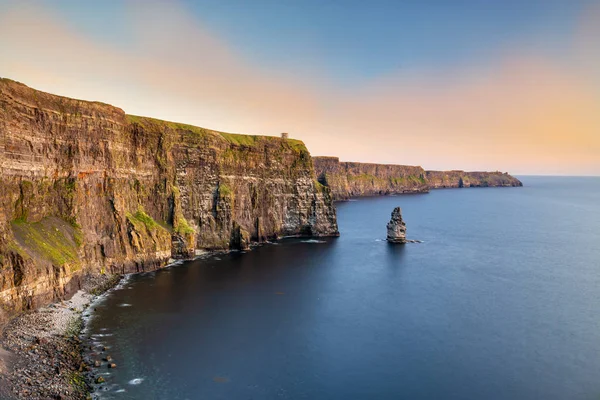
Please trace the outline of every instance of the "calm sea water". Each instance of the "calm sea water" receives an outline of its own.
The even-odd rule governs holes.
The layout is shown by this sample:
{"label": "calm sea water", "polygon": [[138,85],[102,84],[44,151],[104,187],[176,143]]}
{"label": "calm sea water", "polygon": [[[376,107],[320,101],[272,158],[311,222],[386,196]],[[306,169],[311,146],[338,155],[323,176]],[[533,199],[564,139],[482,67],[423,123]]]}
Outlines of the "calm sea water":
{"label": "calm sea water", "polygon": [[[99,304],[89,326],[95,341],[110,347],[109,353],[118,365],[117,370],[100,369],[107,374],[102,398],[122,399],[600,399],[600,178],[523,177],[524,188],[502,188],[437,190],[429,194],[359,199],[337,205],[341,238],[320,241],[290,240],[241,253],[214,256],[149,274],[135,276]],[[424,244],[390,245],[383,241],[393,207],[401,205],[409,238],[423,240]]]}

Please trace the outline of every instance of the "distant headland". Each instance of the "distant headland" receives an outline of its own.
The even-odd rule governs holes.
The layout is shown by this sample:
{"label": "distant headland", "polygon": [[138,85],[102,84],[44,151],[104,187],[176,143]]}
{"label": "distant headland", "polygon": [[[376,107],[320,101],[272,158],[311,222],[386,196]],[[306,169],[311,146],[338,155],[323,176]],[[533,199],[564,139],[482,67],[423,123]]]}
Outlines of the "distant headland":
{"label": "distant headland", "polygon": [[356,196],[369,196],[412,193],[425,193],[431,189],[446,188],[493,187],[512,187],[523,186],[521,181],[507,173],[497,172],[467,172],[459,170],[443,171],[427,171],[419,166],[380,164],[352,162],[340,162],[339,157],[332,157],[314,156],[313,161],[317,178],[321,184],[329,187],[335,200],[344,200]]}

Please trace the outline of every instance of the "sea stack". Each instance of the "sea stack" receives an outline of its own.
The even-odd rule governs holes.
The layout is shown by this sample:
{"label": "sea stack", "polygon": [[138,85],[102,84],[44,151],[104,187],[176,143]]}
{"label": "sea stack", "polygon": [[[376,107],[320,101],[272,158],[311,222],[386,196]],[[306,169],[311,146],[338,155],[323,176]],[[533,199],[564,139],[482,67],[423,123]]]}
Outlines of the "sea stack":
{"label": "sea stack", "polygon": [[406,226],[402,218],[401,211],[401,207],[396,207],[393,211],[391,215],[391,219],[387,226],[387,241],[391,243],[398,243],[403,244],[407,242],[406,237]]}

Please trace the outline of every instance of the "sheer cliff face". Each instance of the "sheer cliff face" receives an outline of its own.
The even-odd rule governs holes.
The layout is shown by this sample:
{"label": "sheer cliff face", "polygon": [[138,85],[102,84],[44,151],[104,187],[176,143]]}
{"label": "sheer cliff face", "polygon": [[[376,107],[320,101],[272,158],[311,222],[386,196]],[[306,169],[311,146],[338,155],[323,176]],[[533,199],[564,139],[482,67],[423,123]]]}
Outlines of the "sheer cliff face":
{"label": "sheer cliff face", "polygon": [[417,193],[430,191],[425,176],[425,171],[419,166],[390,165],[349,162],[340,162],[338,157],[313,157],[315,171],[320,182],[330,188],[335,200],[343,200],[353,196],[367,196],[406,193]]}
{"label": "sheer cliff face", "polygon": [[431,188],[451,188],[474,187],[513,187],[522,186],[521,181],[507,173],[497,172],[476,172],[454,171],[426,171],[426,178]]}
{"label": "sheer cliff face", "polygon": [[354,196],[361,196],[393,194],[427,192],[431,189],[444,188],[510,186],[522,186],[521,182],[507,173],[495,172],[436,171],[425,171],[419,166],[392,165],[349,162],[340,162],[337,157],[313,157],[316,174],[320,182],[329,187],[335,200],[344,200]]}
{"label": "sheer cliff face", "polygon": [[329,190],[316,180],[310,155],[302,142],[277,138],[226,134],[185,125],[125,115],[123,111],[110,105],[74,100],[37,91],[15,82],[0,79],[0,272],[0,320],[13,312],[31,308],[66,295],[77,287],[82,273],[133,272],[158,268],[171,258],[192,256],[197,248],[245,248],[249,243],[289,235],[337,236],[337,222]]}

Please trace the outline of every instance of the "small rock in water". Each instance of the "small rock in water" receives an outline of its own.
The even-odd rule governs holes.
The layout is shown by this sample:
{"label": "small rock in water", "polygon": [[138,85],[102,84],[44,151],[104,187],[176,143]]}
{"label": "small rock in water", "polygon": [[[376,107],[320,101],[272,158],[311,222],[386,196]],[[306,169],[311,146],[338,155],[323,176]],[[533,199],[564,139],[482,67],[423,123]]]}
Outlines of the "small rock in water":
{"label": "small rock in water", "polygon": [[402,218],[401,211],[401,207],[396,207],[393,211],[391,215],[391,219],[387,226],[387,241],[391,243],[398,243],[403,244],[407,242],[406,237],[406,226]]}
{"label": "small rock in water", "polygon": [[96,381],[97,384],[104,383],[105,381],[105,379],[101,376],[97,378]]}
{"label": "small rock in water", "polygon": [[108,368],[113,369],[117,367],[118,366],[114,363],[109,363],[108,366]]}
{"label": "small rock in water", "polygon": [[101,366],[101,362],[99,360],[95,360],[94,365],[95,367],[99,367]]}
{"label": "small rock in water", "polygon": [[109,355],[105,357],[104,360],[105,361],[109,362],[112,361],[112,357]]}

